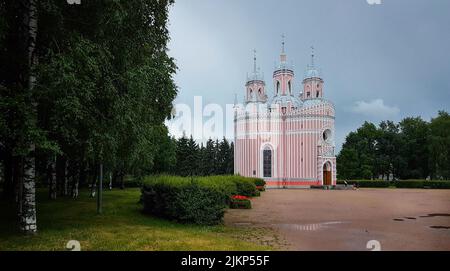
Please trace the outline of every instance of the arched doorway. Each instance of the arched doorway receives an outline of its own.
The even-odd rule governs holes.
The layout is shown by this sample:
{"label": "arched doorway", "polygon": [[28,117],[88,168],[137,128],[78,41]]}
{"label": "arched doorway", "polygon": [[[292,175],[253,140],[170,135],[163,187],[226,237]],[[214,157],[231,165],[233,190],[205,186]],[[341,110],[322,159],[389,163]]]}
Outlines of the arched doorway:
{"label": "arched doorway", "polygon": [[326,162],[323,166],[323,185],[329,186],[332,185],[332,167],[330,162]]}

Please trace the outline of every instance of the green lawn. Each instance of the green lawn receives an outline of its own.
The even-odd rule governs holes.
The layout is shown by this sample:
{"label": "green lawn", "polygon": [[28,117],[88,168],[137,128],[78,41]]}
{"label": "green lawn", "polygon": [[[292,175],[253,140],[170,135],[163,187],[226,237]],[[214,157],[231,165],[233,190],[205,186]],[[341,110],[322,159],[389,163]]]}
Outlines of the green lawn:
{"label": "green lawn", "polygon": [[0,250],[64,250],[67,242],[71,240],[78,240],[81,244],[81,250],[129,250],[133,251],[186,250],[269,250],[274,249],[249,240],[248,236],[254,236],[255,232],[250,229],[228,227],[223,225],[210,227],[190,225],[184,225],[148,216],[141,213],[142,206],[137,203],[140,196],[140,189],[104,191],[104,206],[102,215],[96,215],[96,200],[89,198],[88,191],[82,191],[78,200],[60,198],[55,201],[47,200],[47,190],[39,190],[38,195],[38,234],[34,236],[24,236],[17,232],[14,223],[14,206],[4,202],[0,202]]}

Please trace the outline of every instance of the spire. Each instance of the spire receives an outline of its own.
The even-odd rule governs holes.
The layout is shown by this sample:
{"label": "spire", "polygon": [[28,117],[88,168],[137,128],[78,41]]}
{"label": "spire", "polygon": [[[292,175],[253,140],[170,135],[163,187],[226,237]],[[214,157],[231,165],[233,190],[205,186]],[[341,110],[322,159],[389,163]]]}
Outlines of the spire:
{"label": "spire", "polygon": [[315,50],[314,46],[311,46],[311,63],[307,65],[306,71],[305,74],[305,79],[308,78],[320,78],[320,75],[318,70],[315,65]]}
{"label": "spire", "polygon": [[282,65],[283,63],[283,66],[286,62],[287,56],[286,58],[285,47],[285,36],[286,35],[282,34],[282,51],[280,57],[280,61]]}
{"label": "spire", "polygon": [[257,72],[257,66],[256,59],[257,61],[256,53],[256,49],[253,50],[254,54],[254,71],[253,69],[254,73],[255,75]]}
{"label": "spire", "polygon": [[247,81],[251,81],[255,80],[264,81],[264,79],[258,66],[257,65],[257,52],[255,48],[253,51],[253,71],[249,74],[248,72],[247,75]]}

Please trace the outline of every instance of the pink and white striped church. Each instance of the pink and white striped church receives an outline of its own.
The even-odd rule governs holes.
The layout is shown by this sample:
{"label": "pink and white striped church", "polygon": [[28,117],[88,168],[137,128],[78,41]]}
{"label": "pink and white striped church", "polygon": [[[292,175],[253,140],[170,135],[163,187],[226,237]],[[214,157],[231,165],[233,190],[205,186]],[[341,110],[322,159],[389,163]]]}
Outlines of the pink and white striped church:
{"label": "pink and white striped church", "polygon": [[243,176],[262,178],[266,180],[268,188],[308,188],[314,185],[336,185],[336,164],[334,136],[335,132],[335,111],[333,103],[325,99],[323,88],[324,81],[314,63],[314,50],[311,56],[311,63],[307,66],[300,91],[295,91],[296,86],[293,67],[287,63],[287,56],[285,52],[285,44],[283,40],[280,60],[273,74],[273,82],[274,94],[272,98],[268,97],[266,85],[262,74],[257,67],[255,53],[253,72],[247,77],[245,101],[244,105],[235,104],[234,119],[234,130],[235,150],[234,155],[235,167],[234,172]]}

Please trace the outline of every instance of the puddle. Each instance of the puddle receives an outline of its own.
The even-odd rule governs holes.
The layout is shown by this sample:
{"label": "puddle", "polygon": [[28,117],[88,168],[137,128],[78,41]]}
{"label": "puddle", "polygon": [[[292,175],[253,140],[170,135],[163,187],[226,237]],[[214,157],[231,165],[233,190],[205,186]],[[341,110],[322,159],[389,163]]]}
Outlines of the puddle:
{"label": "puddle", "polygon": [[437,229],[445,229],[450,230],[450,226],[430,226],[430,228]]}
{"label": "puddle", "polygon": [[[419,218],[426,218],[443,217],[450,217],[450,214],[440,213],[433,213],[431,214],[430,214],[419,216]],[[406,217],[402,218],[398,218],[393,220],[396,221],[404,221],[405,219],[410,220],[417,220],[417,218],[413,217]]]}
{"label": "puddle", "polygon": [[281,228],[286,229],[287,229],[303,231],[316,231],[324,228],[328,228],[333,225],[344,224],[344,223],[348,223],[350,222],[335,221],[331,221],[333,222],[329,222],[310,224],[277,224],[273,225]]}
{"label": "puddle", "polygon": [[432,214],[430,214],[423,216],[419,216],[422,218],[437,217],[450,217],[450,214],[436,213]]}

